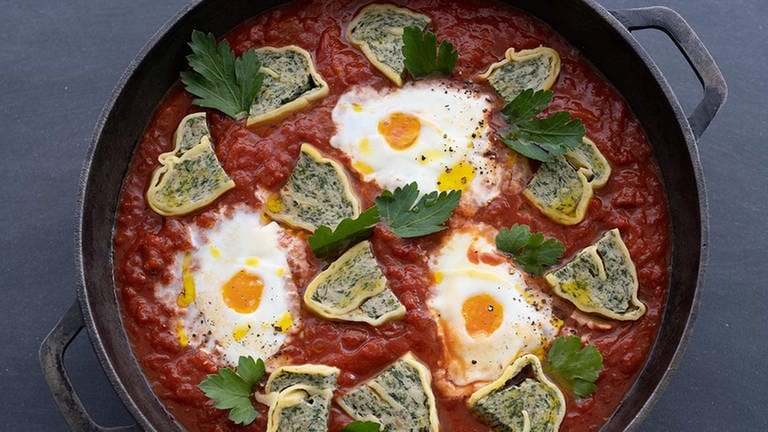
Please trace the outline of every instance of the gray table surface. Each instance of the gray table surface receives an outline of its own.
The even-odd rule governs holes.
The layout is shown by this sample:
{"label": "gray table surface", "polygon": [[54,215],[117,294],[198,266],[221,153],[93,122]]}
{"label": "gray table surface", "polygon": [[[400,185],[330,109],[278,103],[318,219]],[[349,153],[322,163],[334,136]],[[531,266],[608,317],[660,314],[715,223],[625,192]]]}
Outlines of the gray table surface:
{"label": "gray table surface", "polygon": [[[74,299],[73,226],[79,174],[96,119],[125,68],[154,32],[186,4],[186,0],[67,0],[0,0],[0,165],[0,256],[0,431],[59,431],[68,430],[50,395],[38,366],[37,350],[41,341]],[[619,8],[664,4],[678,10],[695,28],[721,66],[730,88],[729,100],[699,142],[711,209],[711,257],[702,292],[699,317],[688,350],[670,385],[642,427],[642,431],[767,431],[768,427],[768,297],[766,288],[768,248],[768,162],[765,106],[768,101],[768,64],[765,37],[768,2],[761,0],[600,0],[607,8]],[[94,418],[105,425],[127,424],[132,421],[104,376],[87,338],[82,333],[67,353],[66,362],[77,389]],[[664,71],[688,112],[702,96],[697,81],[670,41],[657,31],[647,30],[636,34]]]}

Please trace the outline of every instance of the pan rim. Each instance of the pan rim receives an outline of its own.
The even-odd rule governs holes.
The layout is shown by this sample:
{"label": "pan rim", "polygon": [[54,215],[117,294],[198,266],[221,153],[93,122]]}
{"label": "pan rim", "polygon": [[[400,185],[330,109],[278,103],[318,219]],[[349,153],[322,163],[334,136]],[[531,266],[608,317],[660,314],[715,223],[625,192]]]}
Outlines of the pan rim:
{"label": "pan rim", "polygon": [[[109,117],[129,81],[161,39],[165,37],[183,20],[203,4],[212,0],[192,0],[156,31],[126,68],[101,112],[96,123],[80,174],[78,198],[76,204],[74,244],[75,248],[76,290],[78,299],[88,336],[103,370],[126,408],[141,427],[146,430],[155,430],[154,426],[138,406],[125,386],[113,362],[102,343],[88,294],[84,250],[83,232],[87,229],[85,215],[86,211],[85,204],[89,189],[94,187],[90,183],[94,156],[102,139],[104,129]],[[578,0],[611,27],[622,40],[633,48],[634,54],[641,59],[661,89],[681,129],[691,163],[697,189],[700,223],[700,249],[693,297],[690,310],[679,340],[664,372],[624,430],[635,431],[649,413],[668,386],[682,359],[689,343],[698,313],[702,284],[709,256],[709,222],[708,201],[696,139],[684,111],[667,80],[650,56],[630,32],[605,8],[595,0]],[[125,330],[120,315],[121,331],[125,336]],[[657,337],[650,352],[655,350],[658,343]],[[633,392],[637,384],[637,380],[629,391]],[[114,290],[114,275],[110,269]],[[158,402],[167,415],[166,409]],[[614,413],[621,409],[621,404]],[[115,304],[119,311],[121,306]]]}

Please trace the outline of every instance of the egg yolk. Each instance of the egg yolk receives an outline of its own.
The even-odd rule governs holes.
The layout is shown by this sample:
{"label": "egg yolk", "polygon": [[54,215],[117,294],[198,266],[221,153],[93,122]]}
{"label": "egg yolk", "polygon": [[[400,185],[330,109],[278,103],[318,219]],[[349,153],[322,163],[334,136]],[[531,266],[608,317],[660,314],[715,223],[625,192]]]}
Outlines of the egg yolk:
{"label": "egg yolk", "polygon": [[475,169],[469,162],[462,161],[450,168],[447,168],[441,172],[438,178],[437,189],[440,191],[457,190],[466,191],[469,187],[475,175]]}
{"label": "egg yolk", "polygon": [[372,153],[370,142],[367,138],[362,138],[364,139],[361,139],[359,144],[359,148],[362,154],[366,156],[370,156]]}
{"label": "egg yolk", "polygon": [[280,213],[283,209],[283,203],[281,197],[277,195],[273,195],[268,198],[267,203],[267,209],[274,213]]}
{"label": "egg yolk", "polygon": [[444,276],[442,272],[440,271],[436,271],[433,273],[433,277],[436,284],[438,284],[442,282],[444,278]]}
{"label": "egg yolk", "polygon": [[395,112],[391,114],[386,118],[379,121],[378,126],[379,133],[384,137],[390,147],[396,150],[405,150],[414,144],[420,133],[420,119],[412,114]]}
{"label": "egg yolk", "polygon": [[500,327],[503,319],[503,306],[492,296],[488,294],[479,294],[469,298],[462,304],[462,314],[464,318],[467,332],[473,337],[490,335]]}
{"label": "egg yolk", "polygon": [[353,163],[353,167],[358,171],[363,174],[370,174],[374,172],[374,169],[369,165],[361,161],[356,161]]}
{"label": "egg yolk", "polygon": [[226,282],[222,288],[222,293],[223,299],[226,305],[233,310],[239,313],[250,313],[255,311],[259,306],[264,287],[262,280],[257,276],[241,270]]}
{"label": "egg yolk", "polygon": [[190,269],[192,258],[190,254],[186,253],[183,258],[182,263],[182,290],[177,299],[177,304],[181,307],[188,307],[195,299],[196,294],[195,291],[195,283],[192,271]]}
{"label": "egg yolk", "polygon": [[240,326],[236,327],[233,331],[233,339],[238,342],[240,341],[247,335],[250,330],[250,326],[246,325],[242,326]]}
{"label": "egg yolk", "polygon": [[177,339],[180,346],[182,347],[186,347],[189,343],[189,339],[183,324],[180,320],[176,324]]}
{"label": "egg yolk", "polygon": [[288,331],[293,325],[293,320],[292,316],[290,312],[285,312],[275,323],[274,325],[279,332],[284,333]]}

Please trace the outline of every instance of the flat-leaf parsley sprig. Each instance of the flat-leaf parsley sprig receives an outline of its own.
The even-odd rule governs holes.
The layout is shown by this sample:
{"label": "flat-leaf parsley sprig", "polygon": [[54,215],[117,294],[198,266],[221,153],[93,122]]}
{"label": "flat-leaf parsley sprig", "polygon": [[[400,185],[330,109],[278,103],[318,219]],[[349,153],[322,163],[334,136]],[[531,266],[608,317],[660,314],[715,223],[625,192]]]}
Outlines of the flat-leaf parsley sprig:
{"label": "flat-leaf parsley sprig", "polygon": [[334,230],[327,226],[322,226],[318,227],[313,235],[308,238],[308,242],[314,254],[318,256],[326,255],[334,251],[346,249],[357,241],[369,237],[373,229],[380,219],[378,207],[373,206],[360,214],[357,218],[344,218]]}
{"label": "flat-leaf parsley sprig", "polygon": [[322,225],[307,240],[315,256],[324,256],[336,251],[346,249],[354,243],[368,237],[377,223],[383,219],[394,234],[402,238],[410,238],[423,236],[441,231],[448,228],[444,225],[460,202],[461,190],[455,190],[440,192],[434,191],[421,197],[416,181],[402,187],[398,187],[393,191],[384,190],[375,200],[375,204],[356,218],[344,218],[335,229]]}
{"label": "flat-leaf parsley sprig", "polygon": [[531,233],[530,226],[515,224],[509,228],[500,230],[495,239],[497,249],[512,255],[516,263],[522,266],[526,272],[539,276],[542,274],[545,266],[550,266],[554,264],[563,256],[564,250],[564,245],[556,239],[544,239],[543,233]]}
{"label": "flat-leaf parsley sprig", "polygon": [[229,409],[228,419],[237,424],[250,424],[257,418],[258,412],[254,406],[253,401],[254,386],[263,380],[265,373],[265,365],[261,359],[255,360],[251,357],[240,356],[236,372],[226,367],[219,370],[218,373],[209,375],[198,387],[202,390],[207,397],[215,401],[215,408],[224,410]]}
{"label": "flat-leaf parsley sprig", "polygon": [[354,421],[347,424],[342,428],[341,432],[380,432],[381,426],[377,423],[369,421]]}
{"label": "flat-leaf parsley sprig", "polygon": [[444,224],[449,218],[459,203],[461,195],[461,190],[455,190],[440,192],[434,191],[418,198],[420,193],[416,181],[392,191],[385,190],[380,196],[375,199],[376,205],[380,210],[381,215],[391,230],[398,236],[402,238],[409,238],[418,237],[441,231],[447,228]]}
{"label": "flat-leaf parsley sprig", "polygon": [[252,105],[261,88],[264,76],[260,71],[261,66],[253,50],[249,50],[237,59],[226,40],[217,44],[213,34],[193,30],[189,44],[193,54],[186,56],[192,71],[181,72],[181,80],[186,87],[187,91],[197,97],[192,102],[201,107],[216,109],[238,120],[248,117]]}
{"label": "flat-leaf parsley sprig", "polygon": [[604,369],[602,356],[595,346],[590,344],[583,347],[581,339],[576,336],[559,336],[552,343],[543,366],[548,375],[578,398],[588,397],[596,391],[598,387],[593,383],[598,379],[600,371]]}
{"label": "flat-leaf parsley sprig", "polygon": [[402,52],[404,56],[404,63],[406,68],[414,78],[419,78],[432,75],[450,75],[458,59],[458,53],[450,42],[443,40],[438,47],[436,35],[432,32],[426,31],[414,26],[406,26],[403,31],[403,43]]}
{"label": "flat-leaf parsley sprig", "polygon": [[579,145],[585,134],[585,129],[581,120],[572,118],[569,113],[561,111],[539,119],[533,119],[543,111],[552,100],[552,92],[548,90],[535,91],[530,88],[521,93],[505,106],[501,111],[510,125],[510,129],[501,135],[501,139],[507,146],[529,158],[545,162],[554,156],[563,155],[570,149]]}

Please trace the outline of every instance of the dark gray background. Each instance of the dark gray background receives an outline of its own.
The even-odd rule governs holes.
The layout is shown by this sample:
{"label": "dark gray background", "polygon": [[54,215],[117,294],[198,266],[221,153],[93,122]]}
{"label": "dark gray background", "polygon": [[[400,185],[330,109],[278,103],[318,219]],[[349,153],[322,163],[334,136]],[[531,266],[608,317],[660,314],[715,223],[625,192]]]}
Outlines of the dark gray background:
{"label": "dark gray background", "polygon": [[[37,349],[45,335],[74,300],[73,226],[79,174],[96,119],[125,68],[155,31],[185,5],[186,0],[66,0],[0,0],[0,140],[2,144],[0,194],[0,289],[0,429],[18,431],[62,431],[67,429],[51,398],[38,366]],[[701,297],[700,313],[691,343],[676,375],[641,430],[646,431],[768,431],[768,305],[766,259],[768,247],[768,180],[765,105],[768,101],[766,31],[768,4],[765,0],[600,0],[609,9],[662,4],[675,8],[692,24],[719,63],[731,88],[728,101],[699,143],[711,208],[711,257]],[[95,419],[107,425],[128,424],[131,420],[105,378],[85,334],[80,336],[68,351],[66,361],[78,390]],[[660,65],[688,112],[702,95],[698,84],[672,43],[659,33],[648,29],[636,34]]]}

